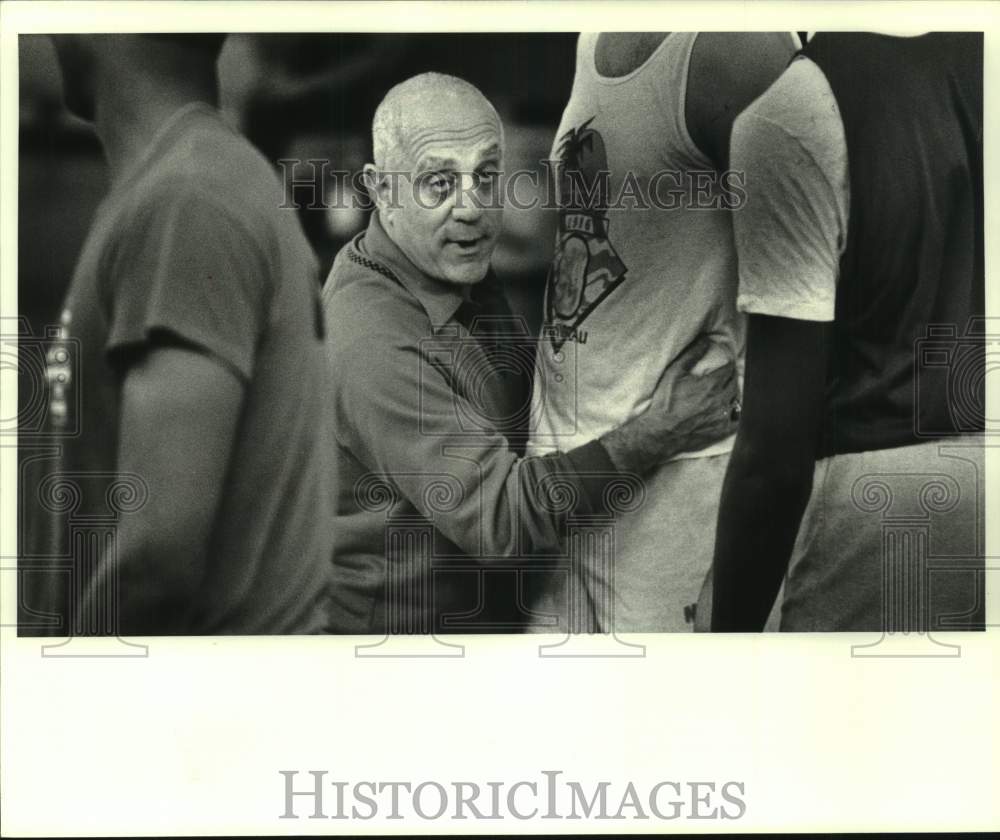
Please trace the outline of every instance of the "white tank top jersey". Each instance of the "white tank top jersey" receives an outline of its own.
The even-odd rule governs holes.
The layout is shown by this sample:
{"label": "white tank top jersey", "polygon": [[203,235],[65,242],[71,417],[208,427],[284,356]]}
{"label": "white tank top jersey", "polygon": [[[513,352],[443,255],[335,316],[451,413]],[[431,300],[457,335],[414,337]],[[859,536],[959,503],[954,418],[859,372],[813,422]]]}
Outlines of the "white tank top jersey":
{"label": "white tank top jersey", "polygon": [[[742,360],[745,321],[736,309],[737,267],[729,207],[739,185],[714,175],[714,166],[689,137],[684,116],[689,61],[697,33],[670,33],[643,64],[625,76],[610,78],[599,75],[595,66],[596,33],[584,33],[578,40],[576,76],[550,155],[559,203],[559,229],[545,296],[545,316],[536,358],[531,454],[565,451],[597,438],[645,410],[664,371],[699,333],[708,333],[717,344],[715,368],[726,357]],[[558,177],[559,167],[583,172],[583,182],[604,191],[597,173],[606,172],[606,201],[593,202],[565,177]],[[732,437],[682,457],[698,457],[725,453],[732,448]]]}

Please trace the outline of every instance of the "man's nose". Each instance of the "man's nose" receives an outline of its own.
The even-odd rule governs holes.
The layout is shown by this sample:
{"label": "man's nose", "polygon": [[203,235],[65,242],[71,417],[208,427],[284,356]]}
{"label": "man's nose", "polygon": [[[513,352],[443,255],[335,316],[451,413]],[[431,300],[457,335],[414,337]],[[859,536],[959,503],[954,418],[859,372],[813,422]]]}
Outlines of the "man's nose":
{"label": "man's nose", "polygon": [[457,220],[469,223],[477,221],[482,215],[483,211],[482,202],[478,189],[479,185],[477,176],[473,173],[461,173],[458,177],[458,183],[454,203],[452,209],[452,215]]}

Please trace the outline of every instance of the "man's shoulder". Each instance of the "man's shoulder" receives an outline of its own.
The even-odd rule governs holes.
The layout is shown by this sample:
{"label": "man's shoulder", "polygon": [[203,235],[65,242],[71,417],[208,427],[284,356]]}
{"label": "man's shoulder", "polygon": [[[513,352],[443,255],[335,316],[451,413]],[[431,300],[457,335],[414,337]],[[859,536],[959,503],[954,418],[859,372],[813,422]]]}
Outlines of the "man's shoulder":
{"label": "man's shoulder", "polygon": [[[186,125],[164,157],[164,162],[182,166],[191,171],[199,171],[206,176],[217,173],[235,187],[251,190],[263,179],[271,186],[280,184],[276,171],[264,156],[245,136],[240,133],[218,112],[206,111]],[[241,173],[245,176],[240,179],[230,177]]]}
{"label": "man's shoulder", "polygon": [[771,52],[776,50],[789,55],[794,51],[795,43],[790,32],[698,32],[694,47],[705,63],[714,63],[718,69],[735,63],[752,61],[755,54],[759,56],[761,51]]}
{"label": "man's shoulder", "polygon": [[[697,95],[703,90],[706,95],[717,95],[721,86],[753,83],[760,74],[775,78],[788,63],[794,54],[796,45],[790,32],[699,32],[692,48],[689,70],[689,95]],[[749,74],[749,81],[743,78]]]}
{"label": "man's shoulder", "polygon": [[745,113],[768,118],[773,120],[784,111],[810,119],[816,114],[836,112],[836,100],[824,73],[815,62],[805,56],[799,55],[788,66],[767,90],[747,108]]}
{"label": "man's shoulder", "polygon": [[717,166],[721,166],[728,156],[729,135],[735,117],[746,108],[779,77],[794,53],[794,44],[790,33],[706,33],[698,33],[692,50],[689,67],[685,111],[689,131],[697,146],[710,157]]}
{"label": "man's shoulder", "polygon": [[206,216],[238,222],[252,232],[259,233],[262,227],[269,228],[278,220],[277,211],[282,205],[281,183],[275,171],[249,141],[231,129],[221,118],[205,119],[189,126],[165,152],[153,161],[134,187],[132,200],[142,209],[170,208],[175,201],[204,207]]}
{"label": "man's shoulder", "polygon": [[214,230],[225,230],[228,234],[241,233],[257,242],[266,241],[279,220],[253,198],[252,191],[243,189],[219,177],[219,173],[208,173],[195,167],[161,167],[135,184],[116,203],[125,227],[132,228],[134,224],[144,227],[161,225],[171,217],[183,216],[189,224],[195,224],[208,235]]}
{"label": "man's shoulder", "polygon": [[337,255],[323,288],[322,302],[331,337],[331,351],[335,356],[352,357],[373,352],[383,355],[393,349],[416,348],[421,340],[432,335],[430,321],[417,299],[397,281],[365,263],[352,243],[347,243]]}

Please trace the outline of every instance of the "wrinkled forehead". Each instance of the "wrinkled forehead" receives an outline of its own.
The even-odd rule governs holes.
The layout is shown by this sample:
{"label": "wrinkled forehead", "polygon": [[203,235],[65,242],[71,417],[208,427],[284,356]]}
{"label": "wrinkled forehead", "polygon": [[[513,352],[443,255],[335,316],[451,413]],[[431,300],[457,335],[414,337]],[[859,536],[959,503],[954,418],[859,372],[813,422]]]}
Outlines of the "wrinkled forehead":
{"label": "wrinkled forehead", "polygon": [[444,96],[412,103],[404,116],[400,140],[401,150],[407,164],[419,168],[447,165],[457,169],[473,169],[486,160],[492,158],[498,160],[502,157],[502,130],[495,112],[483,98],[468,96]]}

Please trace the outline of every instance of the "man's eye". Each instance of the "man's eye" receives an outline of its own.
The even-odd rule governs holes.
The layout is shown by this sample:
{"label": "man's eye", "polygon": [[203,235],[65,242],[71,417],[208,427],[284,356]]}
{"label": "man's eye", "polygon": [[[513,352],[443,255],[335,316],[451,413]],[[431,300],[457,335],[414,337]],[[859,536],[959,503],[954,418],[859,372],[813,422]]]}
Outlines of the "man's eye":
{"label": "man's eye", "polygon": [[452,178],[443,174],[432,174],[426,178],[426,184],[429,189],[440,194],[447,194],[451,189],[453,182]]}

